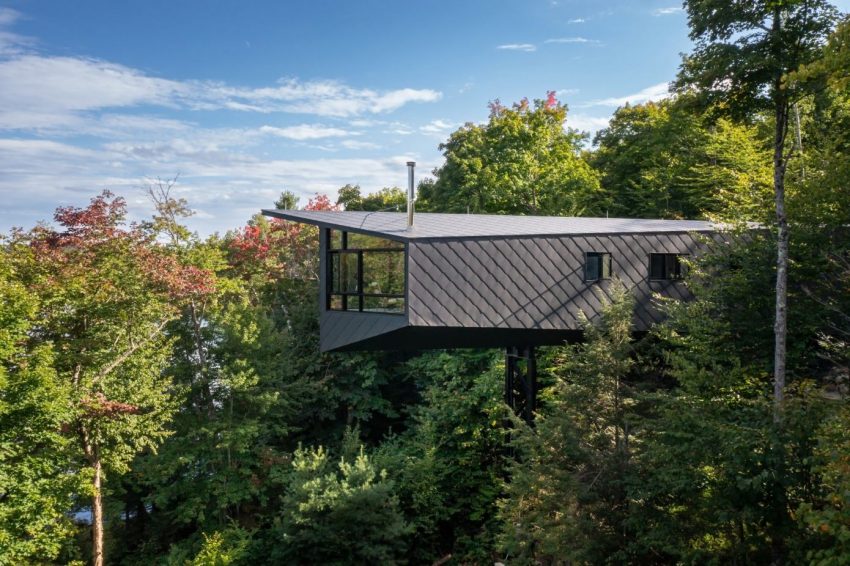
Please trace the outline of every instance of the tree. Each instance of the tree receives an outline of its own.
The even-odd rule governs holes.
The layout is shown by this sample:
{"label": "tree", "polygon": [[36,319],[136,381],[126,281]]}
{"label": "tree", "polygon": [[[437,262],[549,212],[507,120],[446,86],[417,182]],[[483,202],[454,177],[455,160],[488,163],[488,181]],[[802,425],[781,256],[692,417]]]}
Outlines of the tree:
{"label": "tree", "polygon": [[192,216],[194,212],[189,208],[186,199],[173,197],[172,192],[178,181],[179,175],[165,180],[158,178],[143,189],[156,210],[151,220],[142,223],[143,228],[155,235],[165,237],[171,246],[175,247],[191,238],[191,232],[181,223],[182,219]]}
{"label": "tree", "polygon": [[300,199],[291,191],[286,190],[282,191],[280,196],[274,203],[276,208],[280,209],[289,210],[293,210],[297,208],[297,204]]}
{"label": "tree", "polygon": [[353,211],[395,211],[403,209],[406,205],[406,193],[398,187],[385,187],[373,193],[363,196],[359,185],[355,185],[347,184],[339,189],[336,204],[346,210]]}
{"label": "tree", "polygon": [[287,490],[281,501],[281,514],[275,548],[272,552],[273,559],[288,563],[345,564],[357,563],[394,564],[400,562],[408,529],[393,492],[393,482],[389,479],[386,471],[377,469],[361,445],[356,455],[342,455],[335,465],[327,451],[321,447],[309,449],[299,449],[295,452]]}
{"label": "tree", "polygon": [[684,58],[677,83],[680,90],[692,89],[709,104],[735,116],[744,117],[760,111],[769,112],[773,120],[773,182],[777,235],[776,285],[775,297],[774,396],[778,420],[784,395],[786,377],[787,293],[789,230],[785,199],[785,173],[794,149],[787,142],[790,108],[805,91],[782,84],[784,77],[814,59],[823,40],[831,28],[835,15],[835,9],[824,0],[760,0],[748,2],[728,2],[724,0],[686,0],[685,6],[687,10],[691,37],[696,43],[695,51]]}
{"label": "tree", "polygon": [[346,210],[361,210],[362,202],[362,198],[361,189],[359,185],[346,184],[338,190],[338,197],[336,203],[336,205]]}
{"label": "tree", "polygon": [[391,441],[383,443],[375,458],[393,472],[398,495],[414,533],[415,544],[410,545],[408,557],[412,563],[433,563],[449,556],[462,563],[485,563],[493,559],[494,542],[498,531],[497,504],[504,472],[504,449],[507,433],[504,425],[508,409],[503,400],[503,367],[497,351],[491,350],[426,352],[408,361],[403,369],[419,386],[423,401],[409,408],[412,417],[407,430]]}
{"label": "tree", "polygon": [[400,211],[405,209],[407,197],[405,191],[397,187],[385,187],[362,198],[361,209],[365,211]]}
{"label": "tree", "polygon": [[[759,261],[759,257],[771,257],[773,250],[743,238],[741,242],[730,242],[692,264],[690,280],[694,301],[666,303],[669,319],[653,332],[665,363],[659,368],[674,385],[668,392],[658,391],[645,398],[651,410],[642,424],[641,449],[635,460],[638,473],[629,479],[629,499],[636,503],[629,523],[635,531],[635,551],[675,563],[799,563],[813,543],[797,515],[798,506],[816,500],[819,487],[813,480],[813,460],[817,429],[828,410],[813,382],[802,381],[789,385],[789,397],[784,401],[782,427],[776,427],[769,374],[766,370],[764,344],[773,342],[753,337],[748,329],[765,325],[746,321],[770,319],[772,296],[766,303],[761,298],[773,283],[764,274],[771,263]],[[803,328],[795,343],[811,341],[811,327]],[[802,369],[799,354],[788,359]],[[756,265],[750,268],[739,260],[743,258]]]}
{"label": "tree", "polygon": [[29,340],[39,308],[38,297],[17,280],[10,255],[5,249],[0,249],[0,376],[0,565],[55,562],[73,534],[74,528],[68,516],[76,494],[84,492],[87,476],[76,470],[69,470],[71,441],[62,431],[73,418],[69,386],[60,381],[53,365],[55,354],[51,344],[32,344]]}
{"label": "tree", "polygon": [[598,201],[601,197],[598,175],[581,156],[582,136],[575,131],[567,128],[567,108],[552,97],[547,100],[536,100],[532,103],[525,99],[509,108],[492,102],[489,121],[482,125],[468,123],[453,133],[446,142],[439,146],[445,157],[445,164],[434,171],[436,181],[420,183],[416,207],[423,211],[528,214],[585,215],[603,212]]}
{"label": "tree", "polygon": [[178,306],[188,298],[210,292],[207,272],[183,265],[163,248],[154,244],[150,235],[138,226],[123,227],[126,210],[124,201],[105,191],[85,208],[63,207],[54,214],[60,230],[42,227],[18,235],[14,243],[16,265],[24,283],[39,296],[39,308],[35,316],[32,335],[37,343],[52,344],[55,352],[54,366],[63,386],[68,388],[73,415],[66,428],[74,440],[91,481],[93,564],[103,565],[104,480],[109,474],[122,475],[137,452],[155,448],[168,433],[166,426],[176,406],[171,383],[163,371],[169,355],[169,342],[164,328],[179,314]]}
{"label": "tree", "polygon": [[591,162],[602,174],[601,182],[606,194],[610,215],[645,218],[705,218],[710,216],[761,221],[770,195],[771,179],[768,154],[765,150],[757,128],[736,123],[726,118],[713,119],[695,112],[686,95],[660,101],[618,108],[608,126],[597,134]]}
{"label": "tree", "polygon": [[501,501],[500,513],[504,526],[502,543],[511,561],[534,563],[567,560],[579,563],[600,563],[613,558],[621,562],[629,561],[623,553],[629,541],[627,479],[634,439],[630,419],[635,400],[627,379],[634,364],[631,325],[635,301],[620,283],[610,289],[611,301],[602,312],[598,324],[585,323],[586,344],[560,347],[555,354],[551,372],[555,378],[555,384],[541,395],[545,404],[538,414],[534,430],[522,427],[516,441],[520,453],[510,469],[511,479],[507,486],[507,497]]}

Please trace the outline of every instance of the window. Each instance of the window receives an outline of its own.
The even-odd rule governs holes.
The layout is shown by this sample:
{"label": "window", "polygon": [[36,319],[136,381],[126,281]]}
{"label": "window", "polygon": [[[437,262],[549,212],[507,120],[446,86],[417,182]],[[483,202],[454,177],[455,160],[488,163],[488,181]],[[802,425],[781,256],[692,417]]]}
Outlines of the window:
{"label": "window", "polygon": [[650,269],[649,276],[650,280],[677,280],[682,279],[685,273],[685,266],[681,263],[680,258],[686,254],[664,253],[654,253],[650,255]]}
{"label": "window", "polygon": [[328,230],[327,281],[327,310],[369,312],[404,313],[405,273],[405,254],[404,245],[400,242],[364,235],[335,230]]}
{"label": "window", "polygon": [[611,275],[611,254],[606,252],[587,252],[585,255],[585,281],[596,281],[604,279],[610,279]]}

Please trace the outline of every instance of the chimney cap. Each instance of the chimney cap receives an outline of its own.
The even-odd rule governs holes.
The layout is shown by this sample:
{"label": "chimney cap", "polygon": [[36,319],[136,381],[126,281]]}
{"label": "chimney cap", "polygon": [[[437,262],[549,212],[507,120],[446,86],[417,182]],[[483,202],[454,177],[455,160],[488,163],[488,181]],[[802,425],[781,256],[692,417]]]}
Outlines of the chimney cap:
{"label": "chimney cap", "polygon": [[416,162],[414,161],[408,161],[407,164],[407,166],[415,166],[416,164]]}

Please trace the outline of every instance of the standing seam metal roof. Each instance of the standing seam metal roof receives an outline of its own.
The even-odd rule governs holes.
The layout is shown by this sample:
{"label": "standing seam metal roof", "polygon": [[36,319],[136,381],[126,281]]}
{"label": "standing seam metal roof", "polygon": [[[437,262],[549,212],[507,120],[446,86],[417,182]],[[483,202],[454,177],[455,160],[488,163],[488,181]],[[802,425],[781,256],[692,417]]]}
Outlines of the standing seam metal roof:
{"label": "standing seam metal roof", "polygon": [[416,213],[412,230],[407,230],[406,213],[350,211],[309,211],[276,209],[263,211],[263,215],[299,222],[384,236],[400,240],[476,238],[481,237],[511,237],[559,235],[656,233],[689,232],[716,232],[724,227],[719,224],[707,221],[578,217],[497,215],[475,214]]}

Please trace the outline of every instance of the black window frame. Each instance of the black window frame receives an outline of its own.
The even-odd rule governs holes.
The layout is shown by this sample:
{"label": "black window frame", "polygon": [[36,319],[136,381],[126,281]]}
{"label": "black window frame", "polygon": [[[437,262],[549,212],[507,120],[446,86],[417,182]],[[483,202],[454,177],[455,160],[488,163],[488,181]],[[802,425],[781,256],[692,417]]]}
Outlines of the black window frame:
{"label": "black window frame", "polygon": [[[686,257],[690,254],[684,253],[653,252],[649,254],[648,263],[648,280],[652,282],[673,281],[682,281],[685,277],[687,273],[687,266],[680,260]],[[658,276],[654,271],[654,257],[664,257],[663,272],[662,276]],[[673,259],[672,263],[669,259]]]}
{"label": "black window frame", "polygon": [[[349,248],[348,243],[348,232],[344,230],[326,229],[326,237],[327,247],[326,254],[325,277],[326,281],[325,292],[326,296],[325,307],[326,311],[341,312],[355,312],[380,314],[405,315],[407,306],[406,295],[407,284],[406,253],[406,247],[401,241],[397,247],[381,247]],[[377,293],[364,291],[363,259],[365,254],[396,253],[402,254],[403,261],[402,272],[402,293]],[[354,291],[334,291],[335,274],[334,269],[334,256],[355,255],[356,287]],[[366,298],[378,298],[401,299],[401,310],[375,310],[365,308]],[[334,248],[334,232],[340,232],[340,248]],[[341,308],[335,308],[333,305],[335,298],[340,298]],[[349,308],[352,299],[357,308]],[[388,239],[373,236],[377,239],[384,240]]]}
{"label": "black window frame", "polygon": [[[613,274],[613,261],[611,252],[605,251],[584,252],[584,258],[583,277],[585,282],[597,282],[611,279]],[[600,263],[599,276],[595,278],[590,278],[588,275],[589,257],[596,257],[600,258]],[[604,262],[607,257],[608,276],[605,275]]]}

